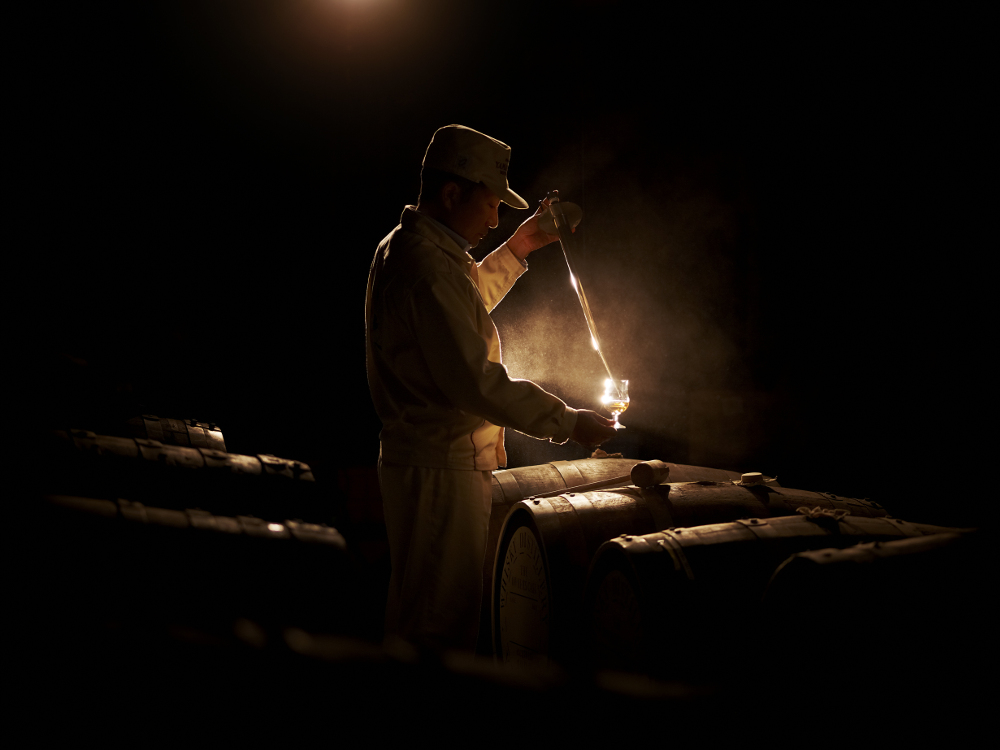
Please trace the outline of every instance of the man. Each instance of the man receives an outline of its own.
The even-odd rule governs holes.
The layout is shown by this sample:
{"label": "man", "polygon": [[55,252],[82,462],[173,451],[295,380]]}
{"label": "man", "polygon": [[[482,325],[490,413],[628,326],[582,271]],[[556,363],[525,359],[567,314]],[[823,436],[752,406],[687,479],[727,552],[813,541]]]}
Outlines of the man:
{"label": "man", "polygon": [[539,229],[537,218],[548,206],[547,200],[508,240],[478,265],[468,253],[498,222],[499,203],[525,210],[529,205],[507,186],[510,147],[484,134],[457,124],[437,130],[424,156],[418,205],[405,207],[399,225],[380,243],[371,267],[366,296],[367,369],[373,401],[382,424],[379,470],[392,568],[386,615],[386,636],[397,635],[432,648],[475,648],[482,594],[482,572],[491,504],[491,471],[507,463],[502,439],[504,427],[559,443],[571,440],[593,447],[615,434],[613,422],[589,410],[575,410],[530,381],[511,379],[501,362],[500,341],[489,314],[525,270],[527,254],[559,238]]}

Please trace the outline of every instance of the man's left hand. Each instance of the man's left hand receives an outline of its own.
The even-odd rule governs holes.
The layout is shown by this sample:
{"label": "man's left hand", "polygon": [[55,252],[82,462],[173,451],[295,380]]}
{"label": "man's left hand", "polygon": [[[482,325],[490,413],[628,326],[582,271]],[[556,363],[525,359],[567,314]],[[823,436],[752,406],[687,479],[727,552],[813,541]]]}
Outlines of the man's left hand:
{"label": "man's left hand", "polygon": [[538,218],[549,209],[550,201],[548,197],[542,201],[534,214],[522,223],[506,243],[512,252],[519,260],[523,260],[532,252],[559,239],[559,235],[546,233],[538,225]]}

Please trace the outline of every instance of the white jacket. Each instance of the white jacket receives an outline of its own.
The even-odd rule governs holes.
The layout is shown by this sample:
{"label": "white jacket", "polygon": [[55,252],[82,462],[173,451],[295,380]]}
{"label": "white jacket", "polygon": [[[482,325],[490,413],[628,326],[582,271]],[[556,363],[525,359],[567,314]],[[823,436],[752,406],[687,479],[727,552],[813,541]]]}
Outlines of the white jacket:
{"label": "white jacket", "polygon": [[507,464],[502,438],[504,426],[561,444],[568,439],[576,423],[576,410],[530,381],[511,379],[502,363],[499,336],[489,314],[526,269],[504,244],[479,264],[436,224],[407,205],[396,228],[379,245],[369,274],[366,302],[367,373],[374,404],[383,425],[380,437],[382,459],[393,463],[451,469],[492,470]]}

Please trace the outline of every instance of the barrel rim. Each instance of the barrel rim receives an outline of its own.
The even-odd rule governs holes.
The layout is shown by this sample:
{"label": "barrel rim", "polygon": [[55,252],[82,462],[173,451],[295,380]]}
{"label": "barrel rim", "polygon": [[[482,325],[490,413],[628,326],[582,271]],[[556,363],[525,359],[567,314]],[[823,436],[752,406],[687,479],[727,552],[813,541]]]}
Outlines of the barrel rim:
{"label": "barrel rim", "polygon": [[[502,559],[501,549],[505,557],[507,547],[514,532],[510,531],[512,519],[523,514],[527,517],[529,523],[516,525],[517,530],[524,525],[528,525],[541,551],[546,580],[551,581],[551,573],[549,567],[549,558],[544,542],[544,535],[539,533],[534,514],[531,511],[531,500],[522,500],[513,505],[505,518],[498,535],[491,579],[490,606],[491,642],[493,650],[494,663],[503,666],[501,636],[498,623],[498,601],[499,589],[497,585],[497,571]],[[550,596],[549,607],[549,619],[552,620],[552,602]]]}

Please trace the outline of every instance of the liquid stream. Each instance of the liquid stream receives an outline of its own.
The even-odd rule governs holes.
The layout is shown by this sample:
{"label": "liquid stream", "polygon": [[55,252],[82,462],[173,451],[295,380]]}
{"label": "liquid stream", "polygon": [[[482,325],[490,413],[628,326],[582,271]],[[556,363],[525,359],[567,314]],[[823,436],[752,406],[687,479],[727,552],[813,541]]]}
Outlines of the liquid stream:
{"label": "liquid stream", "polygon": [[[559,236],[561,245],[570,275],[570,279],[577,294],[591,334],[593,347],[597,352],[612,383],[617,382],[610,368],[602,351],[594,320],[587,300],[581,284],[575,274],[569,257],[568,240],[569,229],[566,223],[561,208],[558,204],[558,199],[551,204],[550,208]],[[618,391],[619,398],[623,395]]]}

